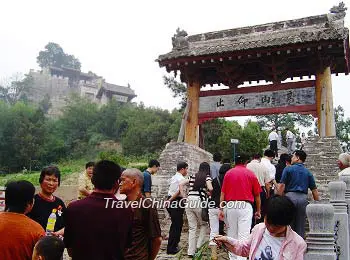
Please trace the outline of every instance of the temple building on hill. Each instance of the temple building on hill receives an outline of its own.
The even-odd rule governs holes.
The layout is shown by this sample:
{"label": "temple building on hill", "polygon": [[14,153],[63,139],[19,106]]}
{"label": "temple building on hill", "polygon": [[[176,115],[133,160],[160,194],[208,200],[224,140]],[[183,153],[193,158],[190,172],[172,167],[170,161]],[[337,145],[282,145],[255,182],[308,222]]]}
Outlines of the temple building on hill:
{"label": "temple building on hill", "polygon": [[93,73],[84,73],[75,69],[64,67],[49,67],[39,71],[30,70],[29,75],[33,78],[34,82],[33,86],[30,91],[28,98],[35,103],[40,103],[43,99],[48,97],[50,100],[51,106],[48,112],[49,116],[56,117],[61,114],[61,109],[66,105],[66,101],[69,96],[73,94],[77,94],[90,100],[100,105],[104,105],[112,101],[125,103],[130,102],[136,95],[133,89],[131,89],[129,84],[126,86],[121,86],[109,83],[108,83],[101,77]]}

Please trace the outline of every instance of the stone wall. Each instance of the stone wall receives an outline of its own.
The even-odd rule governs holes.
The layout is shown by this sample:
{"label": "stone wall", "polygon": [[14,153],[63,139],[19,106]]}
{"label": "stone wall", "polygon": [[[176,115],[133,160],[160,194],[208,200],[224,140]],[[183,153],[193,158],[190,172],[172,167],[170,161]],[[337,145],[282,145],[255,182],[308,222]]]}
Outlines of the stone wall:
{"label": "stone wall", "polygon": [[342,153],[341,145],[336,137],[326,137],[322,138],[318,137],[310,137],[307,141],[304,149],[307,154],[305,165],[313,174],[315,178],[318,189],[321,195],[321,199],[324,200],[329,199],[328,186],[329,182],[338,180],[338,175],[339,169],[337,165],[337,160],[340,153]]}
{"label": "stone wall", "polygon": [[187,162],[189,166],[188,171],[189,175],[195,174],[198,170],[200,163],[204,162],[208,162],[208,163],[212,161],[212,154],[196,146],[185,143],[172,142],[167,144],[165,148],[162,152],[159,159],[161,169],[156,175],[152,176],[152,196],[158,198],[166,198],[168,191],[169,185],[169,181],[176,172],[176,166],[178,162],[183,161]]}

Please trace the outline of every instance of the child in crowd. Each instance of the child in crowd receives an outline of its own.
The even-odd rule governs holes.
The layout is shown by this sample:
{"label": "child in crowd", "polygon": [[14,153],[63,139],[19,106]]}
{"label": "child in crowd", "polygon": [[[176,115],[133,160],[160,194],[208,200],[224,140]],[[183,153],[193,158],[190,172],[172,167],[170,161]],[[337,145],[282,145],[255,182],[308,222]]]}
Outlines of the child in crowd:
{"label": "child in crowd", "polygon": [[60,239],[56,237],[52,236],[45,236],[40,239],[36,244],[34,248],[32,259],[33,260],[59,260],[63,259],[64,245],[63,241]]}
{"label": "child in crowd", "polygon": [[295,216],[296,209],[292,201],[287,196],[276,196],[269,198],[266,205],[266,215],[264,219],[264,223],[260,223],[254,227],[248,239],[244,240],[239,240],[224,236],[216,236],[214,240],[218,245],[226,247],[230,252],[243,257],[248,257],[253,260],[266,259],[284,259],[303,260],[304,254],[306,250],[307,246],[303,238],[291,229],[290,225]]}

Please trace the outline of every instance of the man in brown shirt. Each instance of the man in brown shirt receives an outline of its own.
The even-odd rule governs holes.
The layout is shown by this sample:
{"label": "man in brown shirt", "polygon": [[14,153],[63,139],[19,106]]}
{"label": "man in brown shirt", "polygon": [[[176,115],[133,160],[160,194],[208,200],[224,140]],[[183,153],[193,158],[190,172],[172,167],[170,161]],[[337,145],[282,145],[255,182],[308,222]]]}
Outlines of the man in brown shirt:
{"label": "man in brown shirt", "polygon": [[126,194],[127,198],[127,202],[129,202],[134,211],[134,215],[132,227],[132,242],[131,247],[126,250],[125,255],[125,259],[136,260],[152,260],[156,258],[161,244],[161,231],[156,208],[152,206],[152,200],[149,198],[142,197],[143,175],[138,169],[127,169],[122,173],[120,185],[120,194]]}
{"label": "man in brown shirt", "polygon": [[0,212],[0,260],[13,260],[15,259],[28,260],[32,259],[33,248],[38,240],[45,235],[44,229],[36,222],[25,215],[30,212],[33,206],[33,202],[35,190],[33,184],[27,181],[18,181],[9,183],[6,187],[5,196],[5,205],[6,203],[5,212]]}

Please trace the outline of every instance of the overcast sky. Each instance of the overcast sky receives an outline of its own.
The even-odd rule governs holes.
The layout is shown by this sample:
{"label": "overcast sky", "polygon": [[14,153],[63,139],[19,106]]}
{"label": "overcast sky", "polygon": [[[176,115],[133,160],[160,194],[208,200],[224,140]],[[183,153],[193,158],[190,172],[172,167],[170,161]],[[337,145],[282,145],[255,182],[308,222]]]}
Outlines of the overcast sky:
{"label": "overcast sky", "polygon": [[[163,85],[162,76],[166,74],[165,68],[160,68],[155,61],[159,54],[168,53],[172,49],[171,38],[178,27],[187,31],[189,35],[206,32],[292,19],[328,13],[330,8],[340,2],[333,0],[263,0],[228,1],[198,0],[121,1],[113,0],[109,1],[69,0],[54,1],[42,0],[23,1],[15,0],[7,1],[3,0],[1,4],[0,15],[0,78],[8,77],[17,72],[27,73],[31,69],[39,69],[36,60],[38,54],[48,42],[54,42],[60,44],[66,53],[75,55],[82,62],[82,71],[86,72],[90,70],[104,77],[108,82],[121,85],[129,83],[138,96],[135,101],[142,101],[148,106],[154,106],[170,110],[178,106],[178,100],[174,99],[170,91]],[[350,118],[349,86],[350,82],[350,76],[341,75],[333,78],[334,106],[341,105],[345,108],[346,114]],[[345,24],[348,28],[350,24],[350,13],[345,19]],[[346,7],[350,8],[350,0],[345,0]]]}

